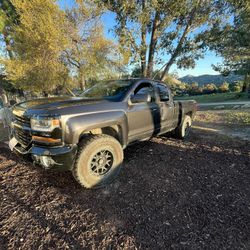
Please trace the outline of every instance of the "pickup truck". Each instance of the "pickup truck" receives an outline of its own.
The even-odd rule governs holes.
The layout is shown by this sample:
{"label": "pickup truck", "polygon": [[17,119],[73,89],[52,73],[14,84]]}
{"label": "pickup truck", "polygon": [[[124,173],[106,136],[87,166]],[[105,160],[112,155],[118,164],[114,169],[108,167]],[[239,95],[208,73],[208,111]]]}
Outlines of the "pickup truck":
{"label": "pickup truck", "polygon": [[79,97],[61,97],[37,99],[16,104],[13,109],[13,119],[11,125],[11,137],[9,148],[20,155],[27,156],[35,163],[47,169],[70,170],[77,181],[86,188],[97,188],[109,183],[118,173],[121,168],[123,160],[123,150],[132,143],[148,139],[154,136],[173,131],[176,137],[184,138],[188,135],[196,110],[196,101],[174,101],[169,88],[163,82],[147,79],[128,79],[107,81],[97,84],[86,90]]}

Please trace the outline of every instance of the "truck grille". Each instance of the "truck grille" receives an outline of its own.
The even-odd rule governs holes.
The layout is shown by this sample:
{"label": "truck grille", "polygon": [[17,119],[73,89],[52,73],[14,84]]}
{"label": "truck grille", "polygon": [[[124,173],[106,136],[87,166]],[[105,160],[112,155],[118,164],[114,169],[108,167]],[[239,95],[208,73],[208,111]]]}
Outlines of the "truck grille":
{"label": "truck grille", "polygon": [[24,116],[20,116],[14,115],[14,124],[16,124],[13,129],[14,129],[13,133],[18,142],[25,148],[27,148],[29,145],[32,139],[30,132],[30,119]]}
{"label": "truck grille", "polygon": [[17,140],[20,144],[26,148],[30,143],[32,139],[29,133],[29,131],[25,131],[25,130],[15,127],[14,131],[14,135]]}
{"label": "truck grille", "polygon": [[20,116],[14,115],[15,122],[22,126],[29,127],[30,127],[30,119],[24,116]]}

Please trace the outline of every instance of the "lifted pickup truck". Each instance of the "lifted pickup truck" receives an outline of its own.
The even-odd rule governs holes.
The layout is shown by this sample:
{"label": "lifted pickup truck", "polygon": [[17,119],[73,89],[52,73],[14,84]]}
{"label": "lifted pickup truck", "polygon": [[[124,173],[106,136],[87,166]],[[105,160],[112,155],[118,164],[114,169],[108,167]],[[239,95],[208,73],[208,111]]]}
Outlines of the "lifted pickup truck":
{"label": "lifted pickup truck", "polygon": [[148,79],[129,79],[123,80],[109,81],[97,84],[83,92],[80,97],[59,97],[33,100],[16,104],[13,110],[12,135],[9,145],[11,149],[19,154],[31,156],[31,160],[47,169],[70,170],[77,181],[86,188],[100,187],[111,181],[117,174],[122,166],[123,158],[123,149],[134,142],[148,139],[155,135],[159,135],[173,130],[177,138],[185,138],[189,132],[196,110],[196,101],[173,101],[170,89],[163,83]]}

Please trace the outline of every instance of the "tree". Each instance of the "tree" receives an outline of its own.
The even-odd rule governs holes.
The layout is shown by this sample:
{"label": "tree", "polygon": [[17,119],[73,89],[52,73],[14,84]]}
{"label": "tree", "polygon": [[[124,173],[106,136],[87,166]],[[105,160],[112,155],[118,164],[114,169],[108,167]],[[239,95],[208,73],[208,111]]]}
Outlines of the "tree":
{"label": "tree", "polygon": [[180,68],[195,67],[195,60],[199,59],[203,54],[204,48],[204,35],[212,26],[215,22],[219,23],[224,17],[225,6],[224,1],[208,0],[196,0],[192,1],[186,0],[153,0],[155,1],[143,0],[134,1],[126,0],[94,0],[116,14],[116,19],[117,23],[115,31],[124,50],[129,51],[133,62],[139,62],[141,69],[141,76],[153,77],[154,66],[163,64],[161,79],[167,74],[174,63]]}
{"label": "tree", "polygon": [[191,83],[191,84],[187,86],[187,90],[188,94],[192,95],[196,95],[200,92],[198,83],[194,82],[195,83]]}
{"label": "tree", "polygon": [[224,61],[222,64],[214,66],[215,70],[219,71],[226,76],[232,72],[236,74],[244,75],[244,83],[242,88],[242,92],[247,92],[249,88],[250,76],[250,32],[249,34],[250,26],[250,1],[229,1],[234,8],[233,9],[234,20],[232,25],[228,25],[218,26],[214,27],[213,31],[213,35],[209,41],[210,48],[215,50],[217,54],[223,57]]}
{"label": "tree", "polygon": [[5,44],[7,52],[10,58],[13,57],[12,50],[12,42],[11,32],[13,31],[13,27],[16,25],[18,25],[19,19],[18,21],[18,16],[15,9],[14,5],[12,4],[10,0],[1,0],[0,5],[0,33]]}
{"label": "tree", "polygon": [[186,85],[180,81],[178,79],[177,81],[177,76],[174,74],[169,74],[165,75],[164,79],[164,83],[166,83],[170,88],[173,94],[176,95],[178,94],[179,95],[183,94],[186,90]]}
{"label": "tree", "polygon": [[[138,65],[136,65],[133,69],[130,75],[131,77],[136,78],[140,78],[142,76],[141,73],[141,67]],[[160,80],[161,74],[161,72],[157,70],[156,69],[153,73],[154,77],[154,79],[159,80]]]}
{"label": "tree", "polygon": [[242,90],[243,82],[244,81],[236,81],[234,82],[229,84],[229,90],[232,92],[240,92]]}
{"label": "tree", "polygon": [[136,78],[140,77],[141,75],[141,67],[137,65],[133,68],[131,75],[131,77]]}
{"label": "tree", "polygon": [[229,83],[225,82],[223,84],[219,86],[218,91],[222,93],[230,92],[229,91]]}
{"label": "tree", "polygon": [[68,69],[61,61],[62,51],[66,49],[69,43],[66,30],[67,24],[64,12],[60,10],[54,0],[32,0],[28,1],[16,0],[11,0],[16,12],[19,17],[19,25],[15,25],[11,34],[13,39],[12,50],[13,56],[10,58],[2,58],[0,62],[4,64],[7,77],[10,80],[18,87],[28,90],[39,91],[43,91],[47,92],[59,85],[66,84],[68,77]]}
{"label": "tree", "polygon": [[211,84],[207,84],[203,87],[203,91],[201,91],[205,94],[212,94],[217,92],[217,86],[213,83],[209,83]]}
{"label": "tree", "polygon": [[87,81],[103,78],[109,78],[117,73],[122,71],[123,67],[123,55],[121,55],[118,46],[110,40],[106,39],[103,34],[103,28],[100,19],[101,9],[90,1],[76,1],[75,7],[67,11],[67,16],[69,23],[69,38],[71,41],[71,46],[64,51],[64,58],[76,77],[80,88],[84,89]]}

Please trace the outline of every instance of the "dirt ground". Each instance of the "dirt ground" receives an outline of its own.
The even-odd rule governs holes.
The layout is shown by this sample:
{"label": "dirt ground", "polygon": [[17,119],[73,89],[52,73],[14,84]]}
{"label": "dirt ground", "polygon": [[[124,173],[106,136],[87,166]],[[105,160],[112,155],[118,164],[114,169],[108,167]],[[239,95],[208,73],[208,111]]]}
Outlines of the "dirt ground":
{"label": "dirt ground", "polygon": [[3,123],[0,122],[0,142],[3,141],[1,142],[8,140],[8,132],[7,128],[4,127]]}
{"label": "dirt ground", "polygon": [[250,141],[250,109],[243,110],[220,110],[198,111],[193,126],[195,128],[201,129],[205,131],[212,131],[218,134],[236,138]]}
{"label": "dirt ground", "polygon": [[233,139],[208,131],[194,129],[190,137],[184,141],[177,140],[166,137],[160,137],[131,146],[125,150],[125,162],[124,167],[116,181],[106,188],[97,190],[87,190],[80,187],[68,172],[48,172],[36,167],[24,160],[21,160],[11,153],[4,143],[0,143],[0,249],[100,249],[205,249],[250,249],[250,146],[248,141]]}

